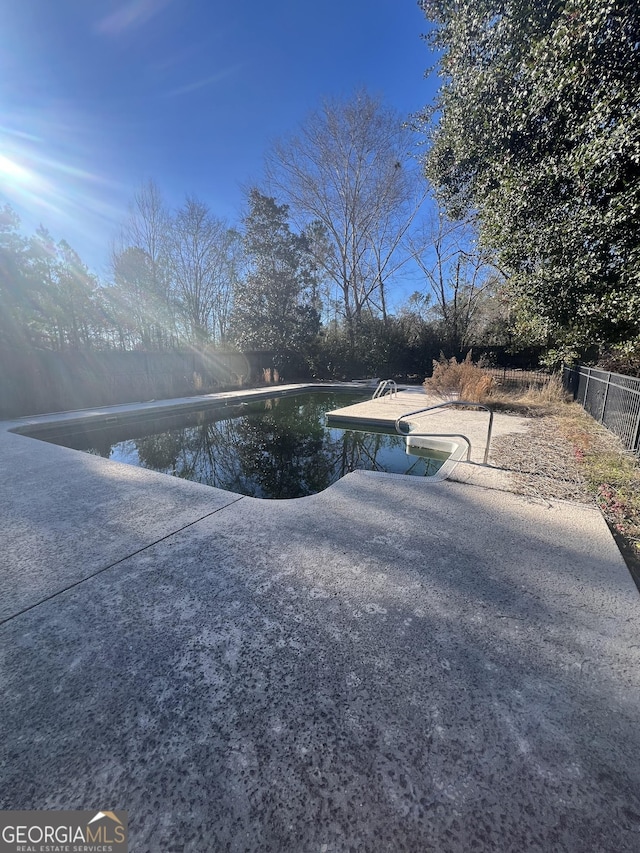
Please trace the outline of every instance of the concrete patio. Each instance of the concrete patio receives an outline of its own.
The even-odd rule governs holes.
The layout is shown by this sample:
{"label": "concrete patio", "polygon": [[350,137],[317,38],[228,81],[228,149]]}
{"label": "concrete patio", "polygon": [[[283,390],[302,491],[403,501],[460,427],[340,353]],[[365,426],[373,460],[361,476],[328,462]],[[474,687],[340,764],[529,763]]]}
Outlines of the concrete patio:
{"label": "concrete patio", "polygon": [[534,500],[510,493],[507,473],[475,465],[459,465],[456,483],[355,471],[319,495],[290,501],[260,501],[105,460],[11,433],[7,422],[0,429],[0,521],[3,533],[0,617],[0,807],[6,809],[127,809],[132,851],[319,851],[637,851],[640,846],[640,597],[598,510],[569,502]]}

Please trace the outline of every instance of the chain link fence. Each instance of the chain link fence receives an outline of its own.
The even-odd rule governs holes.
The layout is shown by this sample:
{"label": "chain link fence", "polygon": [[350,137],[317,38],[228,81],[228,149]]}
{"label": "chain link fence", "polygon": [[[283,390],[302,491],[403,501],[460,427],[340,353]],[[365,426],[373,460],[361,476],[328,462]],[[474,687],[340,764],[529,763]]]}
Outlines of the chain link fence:
{"label": "chain link fence", "polygon": [[592,417],[620,438],[626,450],[640,457],[640,378],[623,375],[596,368],[578,366],[563,368],[563,385]]}

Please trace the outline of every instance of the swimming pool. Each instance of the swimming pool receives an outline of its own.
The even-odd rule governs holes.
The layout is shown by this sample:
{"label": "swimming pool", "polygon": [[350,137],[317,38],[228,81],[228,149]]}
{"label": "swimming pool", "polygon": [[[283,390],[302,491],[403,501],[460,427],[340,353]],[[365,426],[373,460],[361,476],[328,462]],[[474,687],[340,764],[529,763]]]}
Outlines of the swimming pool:
{"label": "swimming pool", "polygon": [[113,424],[97,423],[30,433],[32,437],[245,495],[261,498],[282,499],[302,497],[320,492],[349,472],[358,469],[425,477],[434,475],[449,456],[447,450],[412,446],[393,430],[347,429],[326,425],[327,411],[371,398],[369,394],[313,391],[197,411],[179,412]]}

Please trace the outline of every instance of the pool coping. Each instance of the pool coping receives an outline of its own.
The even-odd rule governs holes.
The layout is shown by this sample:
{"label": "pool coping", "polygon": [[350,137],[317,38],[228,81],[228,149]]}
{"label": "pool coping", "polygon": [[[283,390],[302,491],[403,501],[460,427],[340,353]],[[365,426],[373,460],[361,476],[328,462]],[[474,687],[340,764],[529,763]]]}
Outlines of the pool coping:
{"label": "pool coping", "polygon": [[28,435],[30,430],[35,427],[46,429],[47,425],[55,426],[64,425],[76,425],[88,422],[120,423],[154,414],[166,414],[183,411],[187,412],[228,406],[237,402],[254,401],[291,395],[303,391],[327,389],[341,391],[356,390],[356,386],[346,383],[301,383],[293,384],[268,386],[261,388],[221,392],[162,400],[141,401],[68,411],[30,415],[0,422],[9,431],[19,434]]}

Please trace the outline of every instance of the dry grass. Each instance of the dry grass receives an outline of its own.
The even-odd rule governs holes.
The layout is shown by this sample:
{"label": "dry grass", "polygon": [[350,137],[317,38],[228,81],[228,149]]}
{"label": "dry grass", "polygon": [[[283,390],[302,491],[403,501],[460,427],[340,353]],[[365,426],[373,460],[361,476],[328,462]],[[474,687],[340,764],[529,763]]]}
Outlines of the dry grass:
{"label": "dry grass", "polygon": [[593,499],[579,466],[570,443],[559,440],[559,420],[556,415],[532,419],[526,434],[509,434],[495,438],[492,445],[493,455],[499,462],[500,466],[514,472],[514,486],[519,493],[534,497],[569,500],[593,504]]}
{"label": "dry grass", "polygon": [[563,387],[561,377],[553,373],[543,384],[537,383],[533,385],[523,384],[519,389],[518,387],[502,390],[498,385],[491,394],[490,401],[493,410],[512,412],[530,417],[544,417],[564,412],[566,404],[570,399]]}
{"label": "dry grass", "polygon": [[464,400],[484,403],[489,397],[494,384],[494,378],[479,365],[472,364],[470,352],[466,359],[462,362],[458,362],[455,358],[447,359],[442,355],[439,360],[433,360],[433,375],[422,383],[427,391],[446,399],[454,397]]}
{"label": "dry grass", "polygon": [[541,382],[538,376],[531,382],[527,380],[527,372],[523,372],[523,383],[518,386],[511,378],[508,387],[503,388],[490,370],[479,364],[473,364],[469,354],[463,362],[458,362],[455,358],[447,359],[442,355],[438,361],[433,361],[433,375],[423,383],[426,391],[446,399],[455,398],[490,405],[494,410],[520,414],[530,417],[544,417],[560,412],[568,399],[559,374],[551,375]]}

